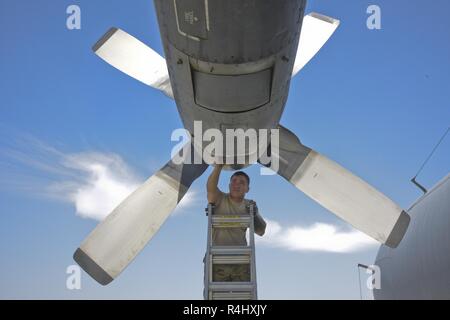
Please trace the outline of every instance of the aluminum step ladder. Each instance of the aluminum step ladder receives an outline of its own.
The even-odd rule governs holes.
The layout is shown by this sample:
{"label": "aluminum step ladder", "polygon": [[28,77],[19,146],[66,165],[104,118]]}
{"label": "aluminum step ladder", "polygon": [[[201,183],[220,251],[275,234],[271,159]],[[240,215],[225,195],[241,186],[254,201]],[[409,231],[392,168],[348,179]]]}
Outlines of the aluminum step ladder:
{"label": "aluminum step ladder", "polygon": [[[257,300],[257,294],[254,230],[254,212],[255,208],[253,204],[247,206],[248,215],[214,215],[214,205],[210,203],[205,210],[208,217],[207,248],[205,258],[204,295],[204,300]],[[248,228],[248,240],[246,246],[218,246],[213,244],[213,230],[217,228]],[[215,265],[242,265],[249,268],[250,277],[249,281],[242,282],[234,281],[214,281],[214,269]]]}

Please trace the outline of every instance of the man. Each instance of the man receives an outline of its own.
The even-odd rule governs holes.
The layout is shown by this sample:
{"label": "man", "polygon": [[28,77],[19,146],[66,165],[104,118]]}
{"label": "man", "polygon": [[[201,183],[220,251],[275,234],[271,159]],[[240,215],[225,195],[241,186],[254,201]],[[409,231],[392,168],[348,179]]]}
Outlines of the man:
{"label": "man", "polygon": [[[215,205],[214,214],[221,215],[236,214],[238,215],[247,214],[247,206],[252,203],[255,205],[254,220],[254,229],[255,233],[261,236],[265,233],[266,223],[259,214],[255,202],[244,198],[249,189],[250,179],[248,175],[241,171],[236,172],[231,176],[229,186],[229,193],[224,193],[217,187],[219,178],[223,165],[217,164],[208,179],[207,184],[207,194],[208,202]],[[215,228],[212,237],[213,245],[224,245],[247,246],[246,235],[246,228]],[[213,271],[213,281],[249,281],[250,273],[249,265],[216,265]]]}

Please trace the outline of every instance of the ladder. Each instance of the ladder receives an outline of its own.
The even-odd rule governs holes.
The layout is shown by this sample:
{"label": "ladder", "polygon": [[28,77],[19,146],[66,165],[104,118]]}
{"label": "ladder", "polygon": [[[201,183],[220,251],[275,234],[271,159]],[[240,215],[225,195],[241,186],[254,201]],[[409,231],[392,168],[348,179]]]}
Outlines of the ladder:
{"label": "ladder", "polygon": [[[204,300],[257,300],[257,294],[256,269],[255,256],[254,227],[254,204],[247,206],[248,215],[214,215],[214,205],[210,203],[205,210],[208,217],[207,248],[205,257],[204,296]],[[249,233],[249,243],[245,246],[219,246],[213,244],[213,230],[217,228],[248,228]],[[245,282],[239,281],[214,281],[214,267],[217,265],[240,265],[250,269],[250,280]]]}

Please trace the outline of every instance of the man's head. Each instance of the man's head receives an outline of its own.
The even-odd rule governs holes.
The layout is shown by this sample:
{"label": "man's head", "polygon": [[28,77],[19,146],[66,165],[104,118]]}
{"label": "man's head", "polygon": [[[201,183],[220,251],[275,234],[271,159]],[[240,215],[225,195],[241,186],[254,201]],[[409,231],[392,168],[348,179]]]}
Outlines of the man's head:
{"label": "man's head", "polygon": [[241,198],[243,199],[245,195],[249,190],[249,186],[250,180],[249,176],[245,173],[241,171],[237,171],[231,176],[230,181],[229,188],[231,197],[237,199]]}

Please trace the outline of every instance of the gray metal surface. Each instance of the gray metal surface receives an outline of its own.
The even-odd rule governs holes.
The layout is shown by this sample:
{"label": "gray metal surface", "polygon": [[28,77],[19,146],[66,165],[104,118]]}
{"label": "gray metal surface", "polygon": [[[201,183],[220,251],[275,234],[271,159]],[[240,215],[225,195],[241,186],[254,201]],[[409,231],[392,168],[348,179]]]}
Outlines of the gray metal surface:
{"label": "gray metal surface", "polygon": [[237,64],[259,60],[265,57],[273,55],[297,42],[299,34],[299,29],[303,18],[306,1],[297,0],[161,0],[154,0],[163,39],[167,38],[167,42],[179,50],[196,59],[218,63]]}
{"label": "gray metal surface", "polygon": [[80,267],[99,283],[103,285],[106,285],[113,281],[113,278],[102,268],[93,260],[85,253],[79,248],[75,252],[73,256],[74,260],[78,263]]}
{"label": "gray metal surface", "polygon": [[[287,99],[292,71],[296,56],[306,0],[270,0],[188,1],[180,7],[182,1],[166,0],[155,0],[155,4],[174,96],[184,127],[192,133],[194,132],[194,121],[202,121],[204,131],[211,128],[273,129],[277,127]],[[193,31],[183,25],[187,21],[193,25],[199,24],[199,30]],[[203,20],[207,27],[207,34],[203,36]],[[215,82],[222,85],[213,87],[207,83]],[[204,89],[198,84],[207,84]],[[241,92],[236,92],[235,88],[240,88]],[[226,91],[228,84],[232,86]],[[223,82],[229,82],[224,87]]]}
{"label": "gray metal surface", "polygon": [[197,104],[211,110],[222,112],[242,112],[257,108],[269,102],[270,98],[272,69],[267,69],[255,73],[235,75],[219,75],[201,72],[197,71],[193,71],[193,80],[194,84],[195,100]]}
{"label": "gray metal surface", "polygon": [[373,291],[375,299],[450,299],[450,178],[450,174],[421,198],[407,211],[411,217],[410,226],[401,243],[396,249],[391,249],[385,246],[381,246],[374,264],[380,267],[381,277],[381,288]]}
{"label": "gray metal surface", "polygon": [[[296,135],[286,128],[280,125],[278,126],[279,132],[279,153],[272,155],[277,157],[279,162],[279,167],[278,174],[284,178],[288,181],[290,181],[294,174],[304,161],[308,155],[311,151],[311,149],[301,144],[300,140]],[[269,152],[271,152],[272,146],[269,146]],[[270,164],[260,164],[270,167]]]}

